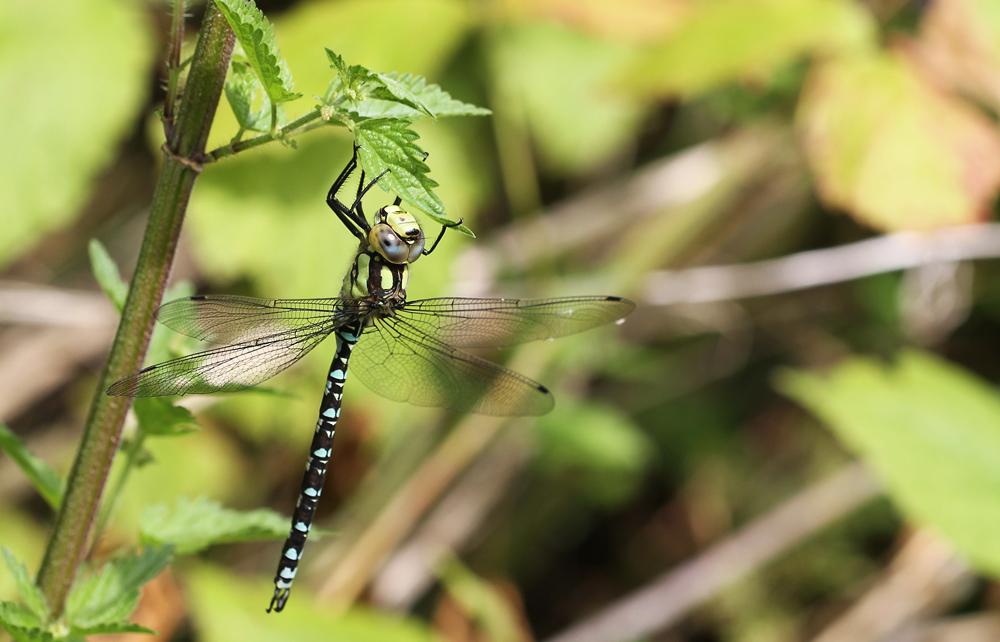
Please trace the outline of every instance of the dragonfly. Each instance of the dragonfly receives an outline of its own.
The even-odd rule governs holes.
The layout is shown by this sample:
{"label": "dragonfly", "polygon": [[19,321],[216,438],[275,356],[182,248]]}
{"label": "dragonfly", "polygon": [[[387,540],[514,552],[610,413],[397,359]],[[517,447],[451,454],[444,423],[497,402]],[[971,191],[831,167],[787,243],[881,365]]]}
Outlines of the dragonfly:
{"label": "dragonfly", "polygon": [[293,364],[333,333],[337,347],[328,375],[303,480],[274,581],[276,587],[267,612],[280,612],[287,602],[322,489],[339,416],[349,360],[353,374],[376,393],[395,401],[495,416],[539,416],[552,410],[555,398],[546,387],[521,374],[468,353],[461,348],[496,348],[565,336],[624,319],[635,307],[634,302],[613,295],[531,299],[460,298],[452,297],[406,300],[410,264],[434,251],[448,229],[463,222],[443,225],[433,244],[426,249],[426,237],[415,217],[401,208],[402,198],[377,210],[370,225],[363,211],[362,198],[389,170],[367,183],[362,168],[354,202],[349,207],[337,197],[358,164],[356,144],[352,158],[328,191],[327,204],[360,243],[338,298],[285,300],[222,295],[200,295],[165,303],[156,313],[157,320],[179,333],[222,346],[151,366],[115,382],[106,392],[112,396],[140,397],[229,392],[255,387]]}

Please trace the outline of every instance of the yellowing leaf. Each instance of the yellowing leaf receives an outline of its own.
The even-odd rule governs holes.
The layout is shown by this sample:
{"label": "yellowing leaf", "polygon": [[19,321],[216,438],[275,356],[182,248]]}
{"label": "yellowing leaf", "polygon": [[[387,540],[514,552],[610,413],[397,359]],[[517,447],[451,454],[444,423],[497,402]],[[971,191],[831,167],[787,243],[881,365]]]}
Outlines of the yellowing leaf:
{"label": "yellowing leaf", "polygon": [[1000,4],[993,0],[949,0],[930,3],[920,24],[920,37],[914,47],[915,53],[925,69],[931,71],[939,80],[991,104],[994,109],[1000,109]]}
{"label": "yellowing leaf", "polygon": [[662,37],[678,26],[693,9],[695,0],[618,0],[612,3],[605,0],[502,0],[495,3],[501,18],[514,21],[551,21],[561,23],[599,36],[625,40],[630,42],[651,40]]}
{"label": "yellowing leaf", "polygon": [[846,0],[718,0],[703,3],[664,41],[650,49],[627,68],[622,80],[624,86],[640,94],[692,96],[741,78],[766,76],[779,66],[789,63],[804,55],[866,48],[874,42],[875,26],[870,15],[857,3]]}
{"label": "yellowing leaf", "polygon": [[1000,187],[1000,137],[995,126],[972,107],[927,85],[899,55],[882,54],[831,61],[811,71],[797,115],[807,156],[815,175],[819,194],[828,205],[844,209],[863,222],[881,230],[927,229],[982,220]]}

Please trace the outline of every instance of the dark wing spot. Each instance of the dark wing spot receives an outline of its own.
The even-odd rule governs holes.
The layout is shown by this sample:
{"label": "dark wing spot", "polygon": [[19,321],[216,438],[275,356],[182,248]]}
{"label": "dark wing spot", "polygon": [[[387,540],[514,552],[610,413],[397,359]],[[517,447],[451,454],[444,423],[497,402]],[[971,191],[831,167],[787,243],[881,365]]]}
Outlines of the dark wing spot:
{"label": "dark wing spot", "polygon": [[195,301],[205,300],[207,296],[203,295],[196,295],[190,297],[190,300]]}
{"label": "dark wing spot", "polygon": [[607,295],[606,300],[611,301],[620,301],[624,300],[620,297],[616,296],[608,296]]}
{"label": "dark wing spot", "polygon": [[548,394],[549,392],[548,388],[544,386],[539,384],[537,387],[538,390],[543,393]]}

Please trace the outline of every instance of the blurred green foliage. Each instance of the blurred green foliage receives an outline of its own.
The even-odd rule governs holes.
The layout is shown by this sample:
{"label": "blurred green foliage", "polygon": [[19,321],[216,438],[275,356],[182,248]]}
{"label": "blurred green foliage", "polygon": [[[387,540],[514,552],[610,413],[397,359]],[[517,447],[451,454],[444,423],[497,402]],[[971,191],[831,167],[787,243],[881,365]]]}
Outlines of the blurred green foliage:
{"label": "blurred green foliage", "polygon": [[[999,184],[1000,12],[991,0],[904,3],[885,16],[881,4],[836,0],[495,0],[321,0],[263,5],[274,32],[238,0],[226,3],[235,20],[248,25],[227,89],[238,116],[222,102],[208,148],[271,129],[270,102],[304,94],[278,108],[278,124],[306,115],[328,94],[334,74],[323,48],[376,71],[411,103],[409,117],[435,107],[400,74],[421,74],[459,100],[492,109],[493,118],[415,121],[442,213],[467,220],[479,240],[449,234],[432,259],[416,264],[409,293],[413,299],[462,292],[561,295],[600,291],[642,298],[648,270],[756,258],[840,244],[882,231],[925,229],[991,219]],[[242,543],[200,553],[220,566],[190,560],[178,565],[192,628],[173,639],[438,640],[455,634],[435,618],[447,598],[489,639],[503,638],[523,616],[542,639],[685,561],[857,453],[881,475],[892,500],[867,507],[726,591],[677,633],[678,639],[801,640],[881,571],[905,520],[931,525],[987,574],[1000,570],[996,543],[1000,409],[996,396],[996,275],[979,265],[970,322],[945,339],[940,352],[990,378],[987,382],[941,358],[909,349],[885,363],[853,352],[892,354],[907,342],[897,274],[874,276],[853,285],[692,310],[643,310],[626,325],[523,351],[548,365],[540,379],[557,390],[557,409],[523,432],[532,442],[530,459],[456,563],[439,568],[441,584],[403,618],[360,607],[339,616],[308,596],[371,523],[436,446],[454,418],[389,402],[350,379],[320,523],[336,523],[338,536],[310,545],[317,562],[280,618],[262,613],[277,546]],[[89,249],[97,283],[119,307],[126,291],[112,257],[128,271],[137,214],[149,201],[119,204],[119,175],[95,192],[95,179],[118,159],[117,173],[148,171],[118,157],[119,146],[143,119],[149,124],[144,158],[159,158],[162,64],[152,59],[165,14],[159,3],[0,3],[0,114],[9,124],[0,176],[0,265],[21,264],[11,277],[79,288],[89,238],[100,237]],[[139,402],[125,436],[141,450],[109,526],[110,543],[174,542],[185,555],[225,542],[280,538],[299,476],[332,348],[325,346],[267,385],[280,394],[241,393],[188,408],[157,400]],[[325,128],[208,164],[191,198],[178,270],[196,282],[173,289],[169,298],[205,291],[294,298],[336,296],[356,245],[322,200],[351,153],[352,134],[347,128]],[[41,504],[14,493],[0,498],[0,539],[33,569],[41,553]],[[10,422],[20,437],[4,440],[4,451],[17,456],[60,411],[79,424],[83,405],[67,400]],[[149,363],[198,349],[159,326],[152,340]],[[645,170],[703,143],[670,178],[644,182]],[[769,390],[772,371],[788,364],[776,386],[830,427],[827,433]],[[526,615],[483,578],[512,579],[524,598]],[[616,192],[588,207],[572,199],[611,182]],[[84,235],[61,242],[49,234],[76,221]],[[14,600],[16,578],[0,572],[0,596]],[[542,246],[543,259],[515,257],[518,244]],[[369,116],[384,108],[374,96],[352,106]],[[566,230],[589,232],[588,242],[559,243]],[[373,189],[369,212],[394,197]],[[253,52],[262,43],[284,59],[265,60]],[[154,433],[184,434],[175,439],[140,440]]]}
{"label": "blurred green foliage", "polygon": [[817,414],[872,463],[902,507],[921,522],[930,524],[948,537],[968,559],[990,574],[1000,574],[1000,547],[994,534],[1000,525],[1000,507],[996,500],[1000,483],[995,464],[1000,456],[1000,398],[994,388],[947,362],[922,352],[906,351],[899,354],[892,365],[859,358],[842,364],[826,376],[785,371],[777,379],[779,388]]}

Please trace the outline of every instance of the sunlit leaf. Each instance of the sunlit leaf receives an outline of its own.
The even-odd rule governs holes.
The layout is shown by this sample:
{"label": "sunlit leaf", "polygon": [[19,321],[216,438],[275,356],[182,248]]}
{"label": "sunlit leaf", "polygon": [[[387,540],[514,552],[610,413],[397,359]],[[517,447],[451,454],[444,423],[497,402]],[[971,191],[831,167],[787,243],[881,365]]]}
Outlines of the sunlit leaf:
{"label": "sunlit leaf", "polygon": [[140,429],[148,436],[180,436],[192,433],[198,425],[194,415],[186,408],[175,405],[166,399],[154,397],[135,399],[133,407],[139,423]]}
{"label": "sunlit leaf", "polygon": [[0,422],[0,449],[4,452],[19,466],[26,476],[42,497],[53,509],[58,510],[64,492],[65,484],[64,480],[46,464],[30,452],[22,441],[4,425]]}
{"label": "sunlit leaf", "polygon": [[278,48],[272,26],[252,0],[216,0],[216,4],[231,26],[244,51],[246,57],[261,83],[267,96],[274,104],[295,100],[302,95],[293,91],[294,85],[289,69]]}
{"label": "sunlit leaf", "polygon": [[290,519],[270,509],[261,509],[250,511],[239,511],[225,508],[219,503],[202,497],[192,500],[182,496],[172,510],[164,505],[155,505],[146,509],[140,520],[140,531],[144,542],[162,544],[168,543],[175,545],[178,554],[191,554],[213,545],[245,541],[282,540],[289,534]]}
{"label": "sunlit leaf", "polygon": [[900,56],[881,54],[835,60],[817,66],[811,73],[799,107],[798,120],[808,158],[815,175],[819,194],[828,205],[846,210],[861,221],[882,230],[927,229],[984,220],[1000,187],[1000,136],[994,124],[969,105],[926,84]]}
{"label": "sunlit leaf", "polygon": [[[393,119],[369,119],[354,126],[354,133],[360,148],[358,152],[359,161],[371,179],[387,171],[378,184],[383,190],[396,193],[406,202],[422,210],[438,223],[455,225],[445,216],[444,206],[432,189],[439,184],[428,176],[429,169],[424,161],[425,153],[415,142],[420,137],[409,128],[409,121]],[[458,225],[453,230],[474,236],[464,225]]]}
{"label": "sunlit leaf", "polygon": [[[6,567],[14,579],[19,593],[24,602],[27,609],[36,620],[43,623],[48,620],[50,612],[45,598],[29,574],[25,566],[15,558],[12,552],[5,545],[2,549],[2,554]],[[30,628],[39,624],[32,624],[29,617],[28,619],[13,623],[18,626]]]}
{"label": "sunlit leaf", "polygon": [[783,371],[776,381],[779,389],[812,411],[873,466],[900,507],[915,520],[933,526],[983,571],[1000,576],[1000,542],[995,535],[1000,529],[1000,476],[997,464],[1000,458],[1000,399],[994,386],[929,353],[909,351],[900,354],[890,365],[865,358],[850,359],[824,376],[800,372]]}
{"label": "sunlit leaf", "polygon": [[64,615],[68,624],[79,629],[87,629],[104,625],[117,625],[134,611],[138,603],[141,587],[161,572],[172,559],[172,546],[154,547],[150,546],[137,553],[131,553],[106,563],[97,571],[82,579],[78,579],[67,598]]}
{"label": "sunlit leaf", "polygon": [[388,614],[363,608],[354,608],[340,615],[311,600],[306,586],[295,586],[292,598],[279,618],[265,612],[265,608],[275,587],[269,577],[256,579],[237,576],[208,566],[191,568],[185,575],[193,624],[202,639],[217,642],[244,642],[248,640],[268,640],[272,642],[301,642],[305,640],[340,640],[354,642],[441,642],[441,638],[419,620],[397,614]]}
{"label": "sunlit leaf", "polygon": [[118,266],[98,239],[91,239],[88,250],[92,271],[99,285],[119,312],[123,309],[129,288],[122,278]]}
{"label": "sunlit leaf", "polygon": [[622,86],[640,94],[691,96],[743,78],[764,79],[776,68],[808,54],[842,52],[867,48],[875,43],[876,23],[862,5],[848,0],[719,0],[700,3],[675,31],[629,65],[621,80]]}
{"label": "sunlit leaf", "polygon": [[382,100],[388,99],[405,105],[427,116],[436,117],[435,112],[423,102],[420,96],[411,90],[409,83],[403,82],[394,74],[375,73],[380,86],[371,95]]}
{"label": "sunlit leaf", "polygon": [[0,159],[0,207],[4,223],[0,230],[0,268],[35,245],[47,232],[68,224],[87,203],[93,179],[115,156],[121,138],[133,131],[138,110],[148,98],[150,62],[154,45],[147,12],[140,4],[110,0],[54,0],[50,2],[0,2],[0,23],[3,27],[0,56],[0,121],[8,124],[4,137],[4,153]]}
{"label": "sunlit leaf", "polygon": [[[407,73],[403,74],[392,72],[388,74],[379,74],[380,78],[392,80],[395,85],[403,87],[418,100],[436,117],[456,116],[491,115],[490,110],[454,99],[436,84],[427,84],[425,78]],[[423,118],[426,114],[403,103],[373,98],[369,98],[354,107],[361,116],[368,118],[389,117],[413,120]]]}

